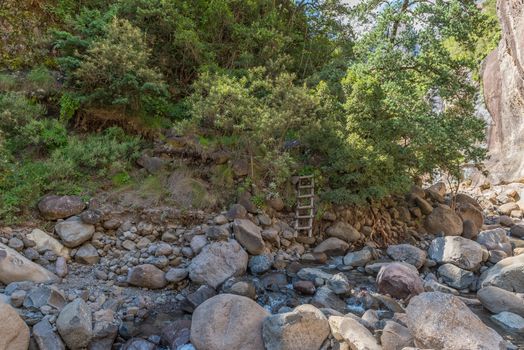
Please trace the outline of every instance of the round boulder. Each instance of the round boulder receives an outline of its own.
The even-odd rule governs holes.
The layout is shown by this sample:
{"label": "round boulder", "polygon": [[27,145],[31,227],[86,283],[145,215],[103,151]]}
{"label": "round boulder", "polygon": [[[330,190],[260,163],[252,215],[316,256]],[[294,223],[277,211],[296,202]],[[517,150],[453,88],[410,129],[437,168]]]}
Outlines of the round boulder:
{"label": "round boulder", "polygon": [[164,272],[155,266],[150,264],[143,264],[132,268],[128,272],[127,280],[129,284],[140,287],[153,289],[157,289],[165,287],[167,283]]}
{"label": "round boulder", "polygon": [[7,304],[0,302],[0,319],[2,326],[0,329],[0,349],[17,350],[26,350],[29,346],[29,328],[18,314],[14,308]]}
{"label": "round boulder", "polygon": [[442,233],[446,236],[460,236],[463,231],[463,226],[462,219],[451,208],[444,206],[439,206],[436,208],[434,208],[431,214],[426,217],[425,227],[429,233],[434,234],[438,234]]}
{"label": "round boulder", "polygon": [[262,337],[262,324],[264,319],[271,314],[252,300],[246,297],[230,294],[221,294],[207,300],[196,308],[193,314],[191,328],[191,342],[196,349],[217,350],[242,350],[246,349],[255,350],[264,350],[264,345]]}
{"label": "round boulder", "polygon": [[54,220],[66,218],[81,213],[84,209],[86,205],[79,196],[66,196],[49,195],[42,198],[38,204],[38,208],[42,216],[46,219],[50,220]]}
{"label": "round boulder", "polygon": [[466,270],[477,270],[484,259],[485,251],[479,243],[465,238],[455,236],[451,237],[438,237],[431,242],[428,254],[431,259],[442,264],[449,263]]}
{"label": "round boulder", "polygon": [[400,299],[405,299],[418,294],[424,292],[423,282],[418,273],[417,269],[413,266],[408,264],[395,262],[382,266],[377,276],[377,281],[378,291],[383,294],[388,294],[392,297]]}

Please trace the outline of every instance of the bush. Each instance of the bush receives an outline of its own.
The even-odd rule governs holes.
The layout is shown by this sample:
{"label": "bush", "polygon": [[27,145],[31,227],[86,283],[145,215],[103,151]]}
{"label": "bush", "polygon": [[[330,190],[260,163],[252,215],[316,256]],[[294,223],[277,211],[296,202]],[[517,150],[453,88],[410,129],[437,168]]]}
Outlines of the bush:
{"label": "bush", "polygon": [[55,88],[56,84],[55,79],[49,71],[45,66],[39,66],[34,68],[28,73],[27,77],[27,81],[30,88],[34,90],[38,89],[42,89],[48,92]]}
{"label": "bush", "polygon": [[6,139],[16,135],[25,125],[41,116],[45,113],[45,108],[42,106],[30,100],[20,93],[12,92],[7,92],[9,93],[0,94],[0,128],[5,134]]}

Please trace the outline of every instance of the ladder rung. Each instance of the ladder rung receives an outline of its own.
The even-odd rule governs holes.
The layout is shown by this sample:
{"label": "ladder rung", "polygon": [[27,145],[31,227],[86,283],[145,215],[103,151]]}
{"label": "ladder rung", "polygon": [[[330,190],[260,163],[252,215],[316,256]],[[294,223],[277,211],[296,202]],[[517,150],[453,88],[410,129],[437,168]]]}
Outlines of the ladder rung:
{"label": "ladder rung", "polygon": [[303,195],[299,195],[298,198],[309,198],[314,197],[314,194],[307,194]]}
{"label": "ladder rung", "polygon": [[300,186],[297,188],[302,189],[311,189],[315,187],[312,185],[308,185],[306,186]]}
{"label": "ladder rung", "polygon": [[299,227],[295,230],[309,230],[313,227],[310,226],[306,226],[308,227]]}
{"label": "ladder rung", "polygon": [[298,206],[297,208],[298,210],[307,209],[313,209],[313,205],[309,205],[307,206]]}
{"label": "ladder rung", "polygon": [[300,215],[295,217],[298,219],[310,219],[311,217],[311,215],[302,215],[300,216]]}
{"label": "ladder rung", "polygon": [[314,175],[302,175],[304,176],[299,176],[299,179],[308,179],[313,178]]}

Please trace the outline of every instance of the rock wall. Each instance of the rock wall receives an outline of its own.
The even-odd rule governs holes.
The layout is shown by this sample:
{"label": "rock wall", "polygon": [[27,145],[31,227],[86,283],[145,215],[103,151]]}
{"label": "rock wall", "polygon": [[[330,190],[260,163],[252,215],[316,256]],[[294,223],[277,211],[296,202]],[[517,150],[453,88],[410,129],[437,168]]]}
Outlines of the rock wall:
{"label": "rock wall", "polygon": [[498,183],[503,181],[510,182],[524,178],[524,0],[498,0],[497,9],[502,31],[502,38],[498,47],[486,59],[482,70],[484,97],[487,108],[491,115],[492,120],[489,124],[487,145],[489,150],[490,159],[486,162],[486,166],[490,173],[489,178],[492,182]]}

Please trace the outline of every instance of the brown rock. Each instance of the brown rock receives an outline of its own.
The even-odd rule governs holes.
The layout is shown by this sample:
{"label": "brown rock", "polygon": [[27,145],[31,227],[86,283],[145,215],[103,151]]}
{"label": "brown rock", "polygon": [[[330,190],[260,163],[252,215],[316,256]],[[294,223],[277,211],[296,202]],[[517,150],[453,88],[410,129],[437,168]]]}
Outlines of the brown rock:
{"label": "brown rock", "polygon": [[262,229],[249,220],[245,219],[235,219],[233,226],[235,237],[238,242],[252,255],[258,255],[263,253],[265,247],[261,232],[262,232]]}
{"label": "brown rock", "polygon": [[191,333],[190,339],[192,344],[198,349],[215,350],[264,350],[264,345],[262,337],[262,323],[265,318],[271,314],[251,299],[237,295],[227,294],[220,294],[206,301],[197,307],[192,316]]}
{"label": "brown rock", "polygon": [[38,208],[43,217],[49,220],[54,220],[66,218],[81,213],[85,208],[85,204],[79,196],[62,196],[50,195],[42,198],[38,204]]}
{"label": "brown rock", "polygon": [[323,253],[329,256],[335,256],[344,255],[349,248],[349,244],[338,238],[332,237],[325,240],[315,247],[313,251],[315,253]]}
{"label": "brown rock", "polygon": [[392,263],[382,267],[377,276],[377,284],[379,292],[383,294],[387,294],[395,298],[401,299],[405,299],[424,292],[423,283],[415,267],[404,263]]}
{"label": "brown rock", "polygon": [[452,210],[448,207],[443,206],[439,206],[433,210],[431,214],[426,217],[425,223],[425,227],[429,233],[433,234],[437,234],[442,233],[447,236],[459,236],[462,234],[463,226],[462,219]]}
{"label": "brown rock", "polygon": [[159,269],[155,266],[150,264],[142,264],[144,265],[139,265],[129,270],[127,278],[128,283],[140,287],[154,289],[162,288],[166,286],[167,282],[165,278],[165,273]]}
{"label": "brown rock", "polygon": [[18,314],[14,308],[9,305],[0,302],[0,321],[2,325],[0,328],[0,349],[5,350],[27,350],[29,346],[29,328]]}

